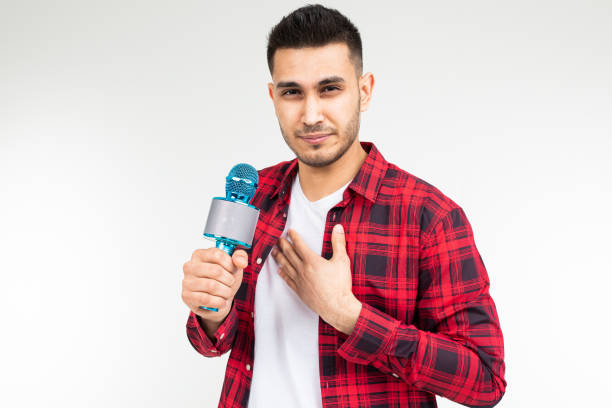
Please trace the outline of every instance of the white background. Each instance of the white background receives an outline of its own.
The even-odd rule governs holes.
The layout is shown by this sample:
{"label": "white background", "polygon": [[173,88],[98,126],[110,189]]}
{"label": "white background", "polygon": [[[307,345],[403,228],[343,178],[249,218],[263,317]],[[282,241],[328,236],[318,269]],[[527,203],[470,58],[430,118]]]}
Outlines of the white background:
{"label": "white background", "polygon": [[[210,200],[224,191],[224,178],[231,165],[245,161],[260,169],[294,157],[282,139],[265,85],[270,80],[265,58],[266,34],[281,17],[305,3],[292,1],[227,3],[196,1],[0,1],[0,405],[4,407],[212,407],[217,405],[227,356],[206,360],[192,349],[184,333],[188,310],[180,299],[182,265],[196,248],[210,246],[201,236]],[[476,242],[489,273],[505,339],[508,389],[499,407],[605,406],[610,385],[610,290],[612,107],[612,1],[449,1],[430,2],[327,2],[348,16],[362,32],[365,70],[373,72],[376,80],[371,108],[362,117],[360,140],[373,141],[388,160],[436,186],[465,209],[474,230]],[[442,408],[457,405],[440,399]]]}

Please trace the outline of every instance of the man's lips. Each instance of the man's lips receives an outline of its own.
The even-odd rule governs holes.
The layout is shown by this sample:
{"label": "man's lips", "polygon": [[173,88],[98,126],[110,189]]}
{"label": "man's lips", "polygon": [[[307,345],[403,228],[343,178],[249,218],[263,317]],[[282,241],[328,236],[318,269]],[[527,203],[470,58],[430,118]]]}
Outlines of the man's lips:
{"label": "man's lips", "polygon": [[299,137],[309,144],[315,144],[320,143],[333,135],[330,133],[326,134],[310,134],[302,136]]}

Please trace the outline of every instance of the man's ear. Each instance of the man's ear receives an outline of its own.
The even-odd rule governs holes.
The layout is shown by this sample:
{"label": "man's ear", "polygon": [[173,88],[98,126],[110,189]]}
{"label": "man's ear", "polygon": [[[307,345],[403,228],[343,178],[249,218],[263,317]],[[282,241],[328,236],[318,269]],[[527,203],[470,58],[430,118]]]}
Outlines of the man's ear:
{"label": "man's ear", "polygon": [[268,87],[269,95],[272,100],[274,100],[274,85],[271,81],[269,84],[268,82]]}
{"label": "man's ear", "polygon": [[368,72],[360,77],[359,81],[360,103],[360,111],[362,112],[366,111],[369,107],[375,82],[373,74]]}

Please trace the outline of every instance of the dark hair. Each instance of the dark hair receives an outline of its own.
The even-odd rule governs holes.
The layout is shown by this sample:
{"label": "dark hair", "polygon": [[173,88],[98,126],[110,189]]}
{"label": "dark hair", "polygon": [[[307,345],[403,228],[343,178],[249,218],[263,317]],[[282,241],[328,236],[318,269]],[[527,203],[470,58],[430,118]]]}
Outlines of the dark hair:
{"label": "dark hair", "polygon": [[267,56],[268,65],[271,75],[274,67],[273,60],[276,50],[280,48],[298,48],[323,46],[333,43],[345,43],[349,49],[349,54],[358,75],[362,74],[363,65],[362,60],[362,44],[360,35],[358,30],[350,20],[338,11],[334,9],[327,8],[319,4],[303,6],[286,16],[273,28],[268,35]]}

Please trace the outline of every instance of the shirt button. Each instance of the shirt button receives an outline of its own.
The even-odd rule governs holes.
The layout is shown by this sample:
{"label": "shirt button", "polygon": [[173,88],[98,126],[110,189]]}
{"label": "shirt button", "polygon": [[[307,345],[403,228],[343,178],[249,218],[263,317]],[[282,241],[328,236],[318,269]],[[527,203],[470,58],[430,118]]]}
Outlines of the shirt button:
{"label": "shirt button", "polygon": [[246,370],[249,371],[250,371],[251,367],[250,364],[247,364],[246,366]]}
{"label": "shirt button", "polygon": [[212,351],[210,352],[217,353],[217,350],[213,349],[214,350],[210,350]]}
{"label": "shirt button", "polygon": [[224,333],[221,333],[219,337],[220,340],[224,338]]}
{"label": "shirt button", "polygon": [[256,262],[258,265],[262,263],[262,258],[260,257],[258,258],[257,258]]}
{"label": "shirt button", "polygon": [[254,318],[254,312],[251,312],[251,317]]}
{"label": "shirt button", "polygon": [[396,378],[400,378],[399,377],[396,373],[392,373],[392,376]]}
{"label": "shirt button", "polygon": [[287,217],[287,213],[283,213],[283,218],[286,218]]}

